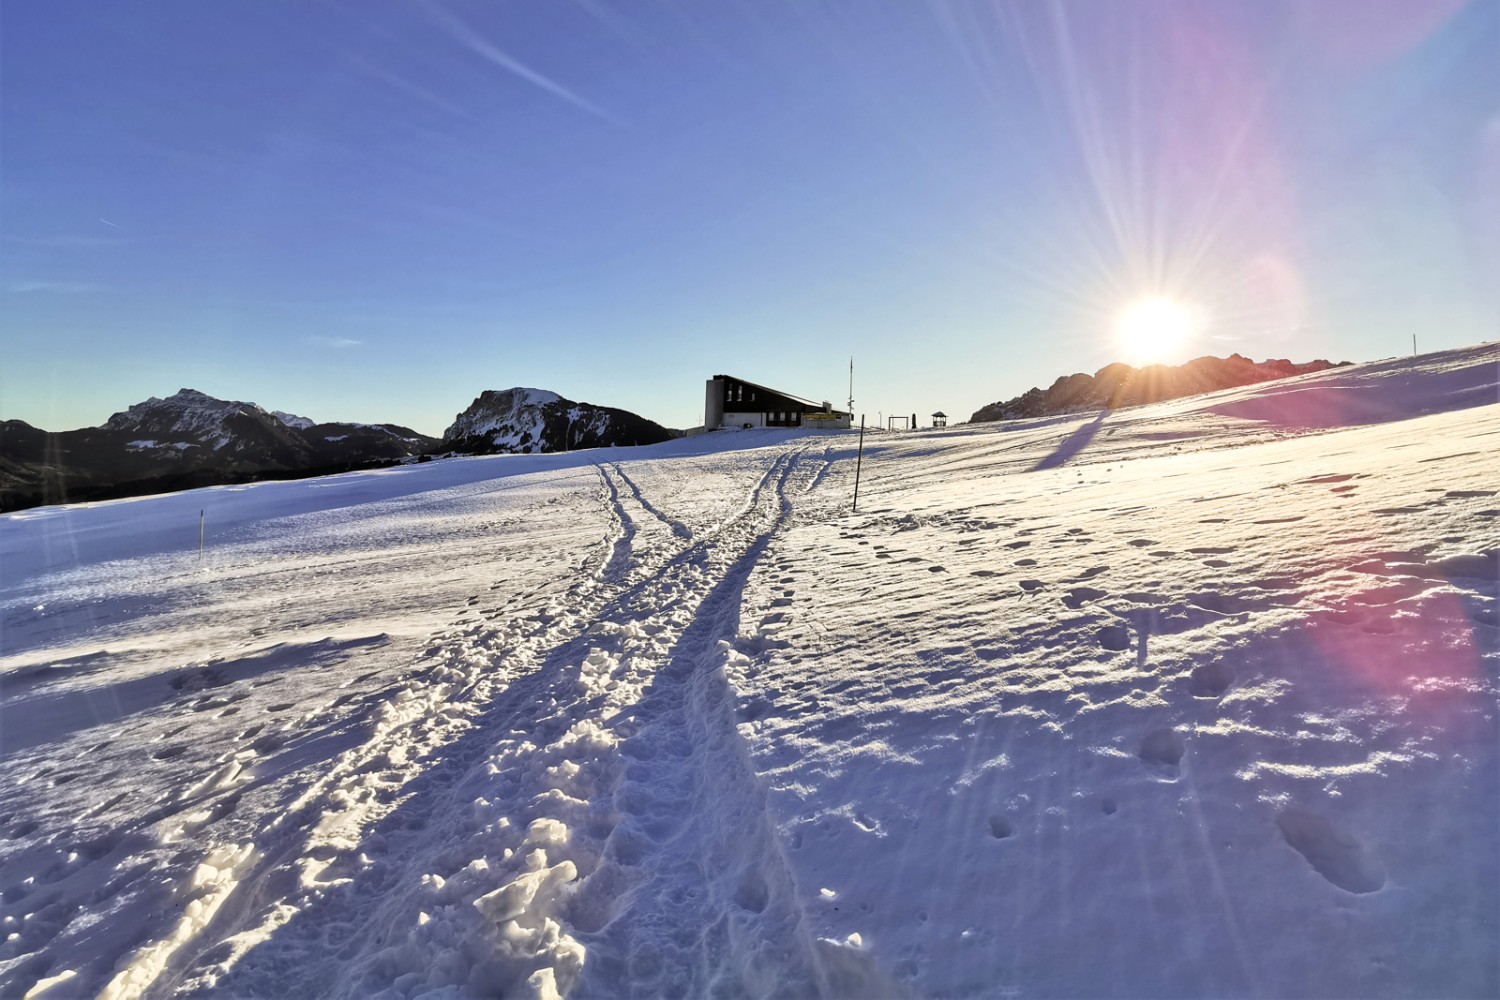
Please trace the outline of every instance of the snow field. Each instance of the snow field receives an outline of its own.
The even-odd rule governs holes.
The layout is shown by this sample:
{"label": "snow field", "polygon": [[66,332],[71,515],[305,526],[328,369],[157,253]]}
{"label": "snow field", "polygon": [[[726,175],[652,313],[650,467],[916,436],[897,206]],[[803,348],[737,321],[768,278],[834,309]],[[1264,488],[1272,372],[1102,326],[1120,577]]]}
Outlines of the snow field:
{"label": "snow field", "polygon": [[[854,437],[747,431],[630,450],[430,463],[378,473],[33,512],[0,521],[0,922],[0,993],[11,995],[665,996],[1494,995],[1497,974],[1500,604],[1500,354],[1488,345],[1111,414],[867,437],[860,512],[850,513]],[[217,532],[197,564],[197,512],[207,505]],[[1293,407],[1260,404],[1272,394],[1298,393]]]}

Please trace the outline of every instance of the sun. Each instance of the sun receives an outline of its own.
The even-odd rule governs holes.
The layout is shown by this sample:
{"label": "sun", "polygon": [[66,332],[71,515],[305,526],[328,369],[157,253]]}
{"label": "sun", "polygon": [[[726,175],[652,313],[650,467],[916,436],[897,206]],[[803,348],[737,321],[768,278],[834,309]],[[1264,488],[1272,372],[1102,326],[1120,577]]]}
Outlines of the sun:
{"label": "sun", "polygon": [[1135,301],[1122,311],[1116,323],[1116,333],[1127,355],[1127,361],[1136,365],[1166,362],[1193,336],[1195,324],[1193,312],[1188,306],[1174,299],[1163,297],[1152,297]]}

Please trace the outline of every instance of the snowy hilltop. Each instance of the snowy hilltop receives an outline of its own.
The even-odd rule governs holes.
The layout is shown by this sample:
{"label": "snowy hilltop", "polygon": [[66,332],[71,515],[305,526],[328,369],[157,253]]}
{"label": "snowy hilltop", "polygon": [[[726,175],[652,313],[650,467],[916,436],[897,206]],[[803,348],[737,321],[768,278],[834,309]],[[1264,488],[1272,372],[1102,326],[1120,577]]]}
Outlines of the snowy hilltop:
{"label": "snowy hilltop", "polygon": [[548,453],[600,447],[655,444],[673,438],[673,431],[628,411],[568,400],[553,392],[532,388],[517,387],[505,390],[484,390],[443,434],[444,447],[472,454],[508,453]]}
{"label": "snowy hilltop", "polygon": [[57,433],[44,431],[16,420],[0,424],[0,510],[17,509],[48,502],[138,495],[269,475],[345,469],[367,463],[392,462],[425,452],[438,442],[405,427],[391,424],[321,423],[278,411],[272,413],[253,403],[220,399],[186,387],[166,398],[153,397],[112,415],[103,426]]}
{"label": "snowy hilltop", "polygon": [[[1500,345],[1336,369],[1132,409],[866,437],[858,511],[852,510],[857,436],[783,429],[681,438],[637,450],[471,458],[0,516],[0,996],[11,997],[1155,997],[1495,997],[1500,979]],[[550,407],[524,391],[493,401],[496,414]],[[472,437],[506,432],[478,418]]]}
{"label": "snowy hilltop", "polygon": [[1011,400],[990,404],[973,413],[970,422],[978,422],[1035,417],[1147,404],[1340,367],[1348,362],[1336,364],[1321,359],[1299,365],[1279,358],[1258,363],[1234,353],[1229,358],[1201,357],[1178,366],[1156,365],[1139,368],[1113,362],[1092,375],[1080,373],[1058,378],[1046,391],[1036,387]]}

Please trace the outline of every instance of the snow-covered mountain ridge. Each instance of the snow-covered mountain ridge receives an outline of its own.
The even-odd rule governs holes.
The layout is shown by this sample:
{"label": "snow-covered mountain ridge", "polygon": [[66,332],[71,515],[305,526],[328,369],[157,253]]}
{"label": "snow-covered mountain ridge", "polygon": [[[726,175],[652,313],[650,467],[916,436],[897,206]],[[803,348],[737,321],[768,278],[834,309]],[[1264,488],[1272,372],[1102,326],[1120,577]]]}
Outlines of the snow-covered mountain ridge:
{"label": "snow-covered mountain ridge", "polygon": [[148,434],[153,438],[196,438],[198,443],[207,442],[212,448],[220,448],[232,440],[229,422],[237,417],[255,418],[266,415],[266,411],[252,403],[222,400],[192,389],[184,388],[166,399],[151,397],[109,417],[104,426],[109,429]]}
{"label": "snow-covered mountain ridge", "polygon": [[279,411],[272,411],[272,415],[286,425],[298,429],[305,430],[314,426],[316,422],[311,419],[286,412],[277,410]]}
{"label": "snow-covered mountain ridge", "polygon": [[671,439],[672,431],[628,411],[565,399],[555,392],[532,388],[516,387],[505,390],[487,390],[481,393],[466,410],[456,416],[454,423],[443,433],[444,446],[471,453],[546,453],[598,447],[646,445]]}
{"label": "snow-covered mountain ridge", "polygon": [[281,412],[272,413],[253,403],[219,399],[186,387],[166,398],[153,397],[114,414],[102,426],[52,434],[13,420],[0,427],[0,510],[81,496],[149,493],[247,477],[395,461],[426,452],[438,442],[403,426],[316,422]]}

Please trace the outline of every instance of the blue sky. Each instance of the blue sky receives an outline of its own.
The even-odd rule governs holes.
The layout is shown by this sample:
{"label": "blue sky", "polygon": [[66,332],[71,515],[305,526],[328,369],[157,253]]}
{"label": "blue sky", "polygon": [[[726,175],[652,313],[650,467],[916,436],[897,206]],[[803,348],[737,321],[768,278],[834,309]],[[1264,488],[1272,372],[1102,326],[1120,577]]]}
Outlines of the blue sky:
{"label": "blue sky", "polygon": [[186,386],[324,420],[396,421],[436,435],[482,390],[529,384],[685,427],[702,421],[702,380],[721,371],[816,398],[843,400],[854,355],[856,412],[967,415],[981,405],[1123,357],[1114,320],[1135,299],[1167,295],[1192,308],[1197,330],[1176,359],[1204,354],[1361,360],[1473,343],[1500,336],[1500,3],[1399,0],[1085,0],[1051,3],[518,0],[514,2],[7,2],[0,17],[0,415],[56,430],[98,423],[131,403]]}

